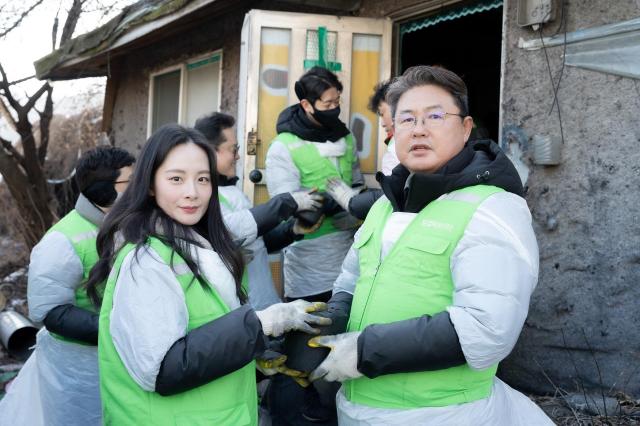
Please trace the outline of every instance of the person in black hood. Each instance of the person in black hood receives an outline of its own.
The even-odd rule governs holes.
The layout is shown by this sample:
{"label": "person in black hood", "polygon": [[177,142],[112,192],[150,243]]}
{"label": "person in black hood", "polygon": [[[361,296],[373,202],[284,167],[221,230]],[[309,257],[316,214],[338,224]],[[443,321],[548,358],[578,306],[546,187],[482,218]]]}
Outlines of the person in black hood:
{"label": "person in black hood", "polygon": [[[488,140],[468,141],[474,123],[468,112],[466,84],[454,73],[439,67],[418,66],[409,69],[390,86],[387,99],[392,109],[397,154],[400,161],[391,176],[377,175],[385,195],[374,204],[343,263],[342,272],[335,283],[329,310],[338,298],[342,306],[345,333],[311,339],[309,346],[331,348],[328,357],[311,373],[309,379],[343,382],[342,390],[337,394],[338,418],[340,425],[390,424],[470,424],[549,425],[553,424],[535,404],[495,377],[498,364],[513,349],[526,318],[530,297],[538,278],[538,249],[520,179],[513,165],[496,144]],[[341,319],[333,315],[333,328]]]}
{"label": "person in black hood", "polygon": [[[350,187],[363,184],[364,180],[360,171],[354,138],[340,118],[340,99],[343,86],[336,75],[323,67],[312,67],[295,84],[295,92],[300,101],[281,112],[276,127],[278,134],[270,144],[265,163],[267,188],[271,197],[287,192],[316,189],[320,193],[325,193],[328,178],[337,178]],[[320,228],[284,249],[284,289],[286,300],[304,299],[310,301],[325,301],[330,298],[334,282],[339,273],[342,262],[353,241],[354,229],[360,222],[327,197],[322,209],[325,218]],[[335,409],[322,409],[317,397],[307,396],[305,420],[299,412],[290,409],[299,390],[294,382],[278,384],[274,379],[273,398],[274,406],[282,405],[283,409],[271,409],[274,423],[300,425],[307,421],[327,420],[334,416]],[[293,390],[289,394],[282,386],[290,386]],[[312,395],[313,388],[309,388],[305,395]]]}

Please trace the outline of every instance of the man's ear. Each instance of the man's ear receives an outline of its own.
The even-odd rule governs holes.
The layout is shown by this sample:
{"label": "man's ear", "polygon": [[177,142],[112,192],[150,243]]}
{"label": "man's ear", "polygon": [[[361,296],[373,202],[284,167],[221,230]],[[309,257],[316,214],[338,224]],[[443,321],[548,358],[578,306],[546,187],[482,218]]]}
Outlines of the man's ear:
{"label": "man's ear", "polygon": [[308,113],[313,115],[314,109],[311,103],[306,99],[302,99],[300,102],[302,108]]}
{"label": "man's ear", "polygon": [[464,139],[465,143],[467,142],[470,136],[472,130],[474,126],[473,118],[470,116],[466,116],[463,120],[464,135]]}

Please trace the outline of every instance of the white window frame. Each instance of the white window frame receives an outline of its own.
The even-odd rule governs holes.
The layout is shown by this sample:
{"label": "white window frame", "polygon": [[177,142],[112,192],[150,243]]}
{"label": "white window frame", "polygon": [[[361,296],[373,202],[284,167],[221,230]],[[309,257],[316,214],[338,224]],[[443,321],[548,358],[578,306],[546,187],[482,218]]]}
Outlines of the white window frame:
{"label": "white window frame", "polygon": [[150,73],[149,76],[148,109],[147,124],[147,138],[151,136],[152,132],[154,101],[154,83],[155,77],[178,70],[180,71],[180,81],[178,105],[178,123],[184,125],[186,118],[186,98],[188,79],[187,66],[216,55],[220,56],[218,63],[219,69],[218,71],[220,76],[218,88],[218,103],[215,107],[219,112],[221,105],[223,75],[222,75],[224,55],[222,49],[218,49],[191,58],[183,62],[159,69]]}

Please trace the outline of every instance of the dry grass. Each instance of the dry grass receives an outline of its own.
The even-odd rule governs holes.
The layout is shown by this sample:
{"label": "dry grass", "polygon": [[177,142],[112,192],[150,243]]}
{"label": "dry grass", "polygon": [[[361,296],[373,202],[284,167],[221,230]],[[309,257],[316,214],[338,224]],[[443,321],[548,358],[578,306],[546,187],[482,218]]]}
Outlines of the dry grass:
{"label": "dry grass", "polygon": [[615,396],[618,401],[618,408],[617,412],[606,416],[602,415],[591,415],[587,413],[573,409],[567,404],[563,396],[559,395],[555,396],[532,396],[531,399],[544,410],[547,415],[558,425],[563,426],[603,426],[607,425],[611,426],[618,425],[623,426],[640,425],[640,405],[638,401],[625,394],[619,393]]}

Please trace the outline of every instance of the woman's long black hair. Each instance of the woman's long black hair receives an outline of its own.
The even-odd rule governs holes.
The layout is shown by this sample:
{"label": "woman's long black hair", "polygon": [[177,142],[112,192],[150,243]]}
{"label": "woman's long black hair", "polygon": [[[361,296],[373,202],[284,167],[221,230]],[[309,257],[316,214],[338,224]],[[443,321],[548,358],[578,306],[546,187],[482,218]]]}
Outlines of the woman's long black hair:
{"label": "woman's long black hair", "polygon": [[[209,241],[211,245],[235,279],[236,293],[243,303],[247,300],[241,285],[244,263],[241,254],[235,246],[223,221],[218,200],[218,189],[216,175],[216,157],[205,137],[197,130],[183,127],[176,124],[168,124],[157,130],[149,139],[142,150],[129,186],[105,218],[97,237],[97,247],[99,259],[90,272],[87,284],[87,293],[96,306],[100,305],[105,284],[117,255],[116,233],[123,238],[122,243],[132,243],[136,245],[136,252],[147,243],[148,237],[157,237],[183,258],[194,275],[201,285],[206,286],[197,264],[190,254],[188,244],[196,244],[191,233],[192,228]],[[177,146],[186,143],[193,143],[202,149],[207,155],[211,172],[212,196],[207,210],[201,221],[192,227],[183,225],[170,218],[157,204],[155,198],[151,195],[156,171],[165,160],[170,151]]]}

